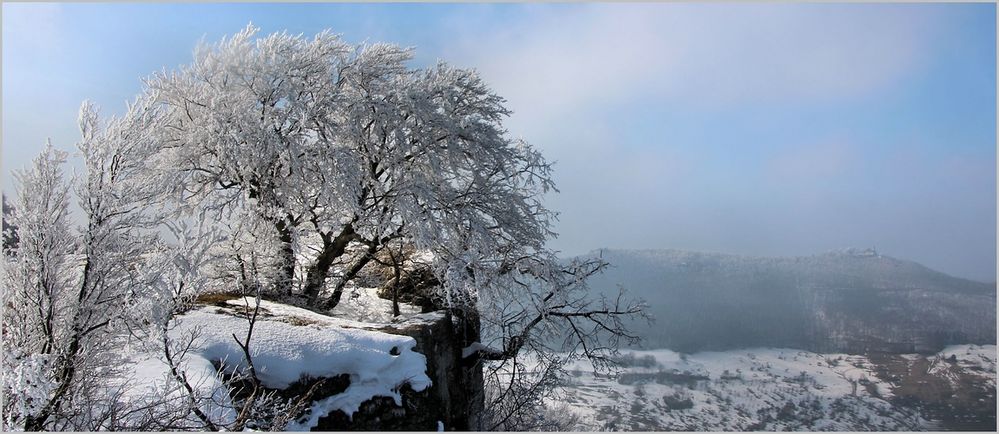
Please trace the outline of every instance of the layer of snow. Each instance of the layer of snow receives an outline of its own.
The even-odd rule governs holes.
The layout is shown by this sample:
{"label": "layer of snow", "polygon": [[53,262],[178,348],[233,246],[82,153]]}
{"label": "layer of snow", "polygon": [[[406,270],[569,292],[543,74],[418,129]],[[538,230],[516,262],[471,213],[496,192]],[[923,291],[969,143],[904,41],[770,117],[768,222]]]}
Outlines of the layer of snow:
{"label": "layer of snow", "polygon": [[[595,375],[588,362],[577,362],[568,366],[570,382],[562,398],[548,405],[578,413],[582,430],[702,430],[716,431],[777,430],[914,430],[925,422],[919,415],[893,406],[888,400],[892,393],[892,384],[878,379],[869,360],[862,356],[839,354],[821,354],[792,349],[757,348],[744,350],[682,354],[668,350],[634,351],[635,358],[649,366],[628,367],[618,376]],[[647,363],[650,355],[655,362]]]}
{"label": "layer of snow", "polygon": [[[229,424],[235,421],[237,414],[233,407],[228,391],[209,360],[196,354],[192,354],[182,360],[180,368],[197,395],[206,398],[199,402],[200,409],[214,422],[221,425]],[[175,387],[166,396],[173,399],[187,401],[186,391],[179,389],[178,385],[170,380],[169,367],[157,354],[135,351],[131,357],[131,361],[124,379],[116,379],[128,381],[121,389],[125,400],[135,403],[145,401],[163,395],[162,391],[170,383]],[[198,426],[202,423],[192,413],[186,420],[194,426]],[[117,381],[112,379],[112,383]]]}
{"label": "layer of snow", "polygon": [[945,348],[938,355],[945,360],[953,356],[957,359],[958,365],[965,368],[970,368],[969,372],[982,374],[983,377],[989,380],[993,386],[996,382],[996,373],[997,347],[994,345],[953,345]]}
{"label": "layer of snow", "polygon": [[[255,325],[251,348],[258,376],[265,387],[285,388],[303,376],[320,377],[351,373],[353,379],[365,384],[373,379],[390,383],[388,389],[395,388],[412,379],[414,389],[420,390],[429,385],[429,379],[425,374],[425,357],[411,350],[417,343],[411,337],[318,323],[295,325],[272,319],[261,319]],[[232,334],[243,340],[248,326],[246,319],[217,313],[215,307],[204,307],[182,315],[178,321],[178,333],[193,328],[202,330],[194,348],[203,358],[235,364],[242,368],[243,355]],[[389,353],[394,348],[401,354],[395,357]],[[395,381],[390,381],[390,377],[397,377]]]}
{"label": "layer of snow", "polygon": [[[413,350],[417,342],[411,337],[371,330],[381,325],[346,319],[328,317],[308,310],[261,300],[261,313],[255,326],[250,348],[258,378],[265,387],[282,389],[305,377],[326,377],[349,374],[351,384],[343,393],[315,402],[304,417],[290,423],[287,428],[291,431],[308,430],[317,425],[318,419],[338,409],[350,416],[357,411],[361,403],[376,396],[390,397],[401,405],[400,387],[407,384],[415,391],[422,391],[432,384],[426,373],[426,358]],[[214,396],[224,403],[228,400],[228,394],[218,377],[212,362],[221,363],[230,371],[246,369],[243,353],[233,336],[244,339],[249,325],[245,317],[234,315],[253,305],[253,299],[236,299],[227,301],[228,307],[207,306],[192,310],[178,317],[170,333],[172,338],[179,340],[193,332],[197,335],[183,368],[187,376],[203,396]],[[168,369],[155,353],[135,355],[130,391],[137,397],[164,384]],[[222,406],[204,409],[223,425],[235,415]]]}

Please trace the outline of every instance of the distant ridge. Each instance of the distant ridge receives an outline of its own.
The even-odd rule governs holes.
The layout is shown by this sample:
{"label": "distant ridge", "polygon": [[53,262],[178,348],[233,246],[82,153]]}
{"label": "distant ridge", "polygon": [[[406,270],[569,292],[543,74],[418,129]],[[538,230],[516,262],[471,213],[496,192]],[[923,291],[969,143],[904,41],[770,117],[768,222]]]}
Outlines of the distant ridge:
{"label": "distant ridge", "polygon": [[757,257],[667,249],[657,250],[604,249],[592,251],[582,257],[601,257],[613,265],[608,271],[592,280],[593,287],[611,293],[619,284],[648,302],[656,321],[654,325],[634,324],[645,339],[645,348],[664,347],[680,351],[719,350],[760,346],[794,347],[816,351],[872,352],[935,352],[950,344],[994,344],[996,340],[996,285],[950,276],[917,263],[879,254],[875,249],[846,248],[803,257]]}

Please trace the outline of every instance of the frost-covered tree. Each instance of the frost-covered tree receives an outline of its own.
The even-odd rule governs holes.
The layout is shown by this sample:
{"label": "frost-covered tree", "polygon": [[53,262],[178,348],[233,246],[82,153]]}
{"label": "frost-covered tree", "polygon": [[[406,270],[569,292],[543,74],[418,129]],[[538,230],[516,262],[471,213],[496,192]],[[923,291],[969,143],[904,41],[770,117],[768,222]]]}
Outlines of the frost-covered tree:
{"label": "frost-covered tree", "polygon": [[[218,248],[226,239],[217,229],[229,222],[212,222],[209,215],[177,215],[169,209],[167,188],[178,174],[159,160],[163,153],[159,137],[162,118],[153,99],[138,99],[123,116],[102,122],[95,107],[85,103],[80,112],[81,142],[77,145],[86,172],[69,181],[62,172],[68,155],[48,145],[29,169],[14,173],[17,181],[17,212],[5,212],[5,225],[19,228],[20,242],[4,244],[1,305],[2,309],[2,425],[5,430],[238,430],[252,422],[278,428],[308,402],[304,394],[301,401],[290,405],[277,400],[273,393],[257,392],[237,400],[228,398],[229,385],[207,391],[190,383],[184,371],[184,359],[197,334],[172,335],[175,315],[188,308],[196,295],[213,290],[234,290],[257,272],[257,258],[270,252],[258,243],[246,245],[251,268],[242,277],[220,274]],[[168,368],[168,375],[140,396],[126,395],[132,388],[130,346],[158,356]],[[71,222],[70,202],[78,200],[80,216]],[[249,332],[241,342],[247,350],[246,363],[251,364]],[[230,231],[238,234],[257,229],[252,227]],[[269,419],[256,420],[262,408]]]}
{"label": "frost-covered tree", "polygon": [[[270,282],[280,293],[304,295],[313,308],[330,309],[338,304],[343,290],[387,247],[402,242],[430,255],[438,302],[460,326],[467,364],[510,361],[533,350],[553,367],[567,359],[586,356],[602,365],[621,339],[630,339],[619,318],[640,313],[640,305],[617,300],[590,300],[585,279],[605,266],[599,261],[564,263],[545,244],[553,236],[554,213],[542,204],[542,196],[554,188],[550,163],[528,143],[509,137],[501,122],[510,112],[474,71],[452,67],[442,62],[427,68],[410,69],[411,50],[386,44],[350,45],[327,31],[311,39],[280,33],[256,39],[252,26],[230,38],[196,50],[194,62],[175,71],[160,73],[148,81],[147,96],[161,104],[165,120],[159,133],[170,169],[182,175],[176,194],[194,210],[216,213],[222,219],[246,220],[253,243],[265,240],[276,250]],[[235,270],[246,266],[244,252],[256,250],[234,236]]]}
{"label": "frost-covered tree", "polygon": [[280,252],[273,283],[284,292],[291,291],[297,263],[296,248],[307,227],[322,239],[325,252],[320,252],[316,270],[328,270],[328,261],[341,255],[352,234],[340,217],[349,206],[338,191],[357,187],[347,178],[352,174],[335,163],[345,160],[335,155],[337,148],[316,145],[329,127],[327,119],[337,115],[328,111],[346,100],[337,89],[345,82],[338,75],[351,64],[349,47],[331,35],[324,34],[311,41],[280,34],[254,43],[251,28],[212,47],[198,49],[194,64],[173,73],[160,75],[150,81],[150,89],[167,108],[169,123],[163,131],[165,147],[174,155],[174,168],[185,174],[185,182],[178,184],[185,203],[199,203],[203,209],[214,211],[222,218],[238,218],[244,214],[270,225]]}
{"label": "frost-covered tree", "polygon": [[95,108],[86,103],[79,114],[82,139],[78,146],[86,169],[75,190],[84,223],[78,230],[71,230],[69,206],[72,189],[61,169],[67,155],[49,146],[35,161],[31,169],[18,173],[18,207],[10,220],[18,227],[19,244],[6,252],[3,329],[4,371],[19,373],[4,380],[5,427],[29,430],[75,429],[82,430],[109,429],[125,410],[116,396],[121,392],[107,386],[106,379],[115,376],[122,365],[120,356],[129,323],[136,320],[133,306],[149,285],[146,272],[149,246],[155,244],[156,234],[151,230],[159,219],[153,208],[160,198],[161,172],[155,169],[158,140],[154,140],[156,116],[154,106],[141,99],[122,116],[101,124]]}
{"label": "frost-covered tree", "polygon": [[[281,33],[253,40],[255,29],[249,28],[229,39],[197,51],[194,64],[150,80],[150,88],[166,106],[170,121],[163,134],[178,169],[187,174],[183,191],[213,210],[249,209],[272,225],[282,252],[277,282],[288,292],[297,266],[304,281],[303,291],[317,305],[330,308],[337,304],[344,286],[391,240],[402,238],[439,255],[440,273],[473,250],[514,255],[519,250],[542,250],[554,215],[539,204],[539,195],[552,187],[549,164],[528,144],[507,138],[500,121],[508,112],[474,72],[440,65],[420,71],[406,68],[410,50],[383,44],[354,47],[326,32],[311,40]],[[332,266],[337,263],[344,269],[329,294],[322,294]],[[355,258],[346,253],[351,244],[365,247]],[[446,287],[456,297],[465,297],[464,291],[455,289],[451,278]],[[299,265],[298,255],[312,259]]]}
{"label": "frost-covered tree", "polygon": [[13,225],[11,220],[15,211],[14,205],[9,204],[6,193],[2,194],[2,213],[3,217],[2,228],[2,245],[4,249],[16,249],[18,242],[18,228],[14,225]]}
{"label": "frost-covered tree", "polygon": [[49,375],[56,367],[68,330],[64,322],[71,316],[74,274],[76,239],[70,228],[69,211],[70,187],[64,178],[63,169],[67,154],[48,145],[27,170],[14,173],[18,185],[18,212],[4,217],[21,229],[22,235],[16,248],[4,248],[5,265],[3,299],[3,362],[4,428],[22,427],[48,410],[49,398],[61,384]]}

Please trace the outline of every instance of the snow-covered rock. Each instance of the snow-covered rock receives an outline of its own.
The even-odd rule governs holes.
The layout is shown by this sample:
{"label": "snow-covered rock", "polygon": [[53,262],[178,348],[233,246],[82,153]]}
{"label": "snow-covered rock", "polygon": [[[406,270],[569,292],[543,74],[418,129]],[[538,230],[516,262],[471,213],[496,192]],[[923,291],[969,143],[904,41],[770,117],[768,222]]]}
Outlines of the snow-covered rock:
{"label": "snow-covered rock", "polygon": [[[415,392],[424,391],[432,385],[427,369],[427,357],[413,350],[418,344],[413,337],[378,330],[385,324],[326,316],[308,310],[269,301],[261,301],[257,322],[254,326],[250,349],[257,375],[262,385],[270,389],[285,389],[295,383],[321,377],[349,376],[349,387],[336,395],[317,398],[305,413],[289,423],[288,430],[308,430],[317,426],[320,419],[338,410],[351,417],[358,411],[362,403],[378,397],[391,398],[398,407],[402,405],[401,390],[405,387]],[[235,298],[212,306],[200,306],[177,317],[169,335],[178,342],[193,334],[195,337],[181,367],[189,380],[202,396],[212,396],[220,405],[206,404],[205,411],[222,425],[236,417],[226,404],[229,394],[216,372],[220,366],[227,375],[248,369],[243,352],[236,339],[244,340],[249,326],[246,314],[253,311],[254,299]],[[168,368],[155,352],[139,352],[134,356],[129,393],[137,399],[166,382]],[[396,323],[403,326],[426,325],[440,319],[440,314],[414,314]]]}

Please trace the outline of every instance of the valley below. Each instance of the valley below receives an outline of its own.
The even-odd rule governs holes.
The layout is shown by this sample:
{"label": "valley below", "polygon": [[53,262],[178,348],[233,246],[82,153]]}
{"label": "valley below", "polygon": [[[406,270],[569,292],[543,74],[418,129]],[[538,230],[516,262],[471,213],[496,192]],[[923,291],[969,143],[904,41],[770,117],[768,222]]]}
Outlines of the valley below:
{"label": "valley below", "polygon": [[639,348],[670,348],[646,351],[624,350],[619,373],[596,375],[587,362],[571,364],[563,397],[550,405],[577,416],[576,424],[582,430],[792,431],[996,431],[995,283],[956,278],[911,261],[885,256],[872,249],[846,249],[799,257],[757,257],[675,250],[635,250],[599,249],[583,257],[598,257],[612,264],[608,271],[594,278],[591,285],[611,297],[622,287],[632,296],[646,300],[651,321],[637,320],[630,324],[643,341]]}
{"label": "valley below", "polygon": [[952,345],[935,354],[907,354],[873,353],[862,355],[811,352],[797,349],[761,348],[687,354],[664,350],[623,352],[621,371],[611,374],[596,374],[585,361],[569,365],[569,379],[559,398],[548,403],[554,411],[572,417],[579,430],[702,431],[996,431],[996,345]]}
{"label": "valley below", "polygon": [[631,326],[642,338],[644,348],[667,348],[688,353],[758,347],[797,348],[820,353],[866,354],[875,352],[933,354],[952,344],[996,344],[996,283],[977,282],[950,276],[914,262],[882,255],[872,249],[848,249],[801,257],[755,257],[674,250],[625,250],[601,249],[588,254],[610,262],[609,271],[593,277],[591,286],[612,297],[620,286],[632,296],[646,300],[653,322],[635,321]]}

